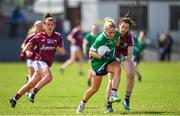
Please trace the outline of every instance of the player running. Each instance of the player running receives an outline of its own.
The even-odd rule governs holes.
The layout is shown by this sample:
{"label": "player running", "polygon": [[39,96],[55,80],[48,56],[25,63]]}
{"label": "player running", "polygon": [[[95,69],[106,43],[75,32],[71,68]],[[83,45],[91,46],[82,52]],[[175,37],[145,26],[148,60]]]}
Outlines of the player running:
{"label": "player running", "polygon": [[[37,48],[37,46],[35,46],[29,50],[24,51],[26,52],[21,52],[20,54],[20,58],[23,62],[26,56],[27,59],[26,64],[27,64],[28,72],[27,78],[27,82],[30,80],[34,72],[33,65],[33,63],[35,56]],[[29,41],[30,40],[38,33],[44,31],[43,22],[44,21],[38,20],[37,20],[32,27],[32,28],[29,29],[27,37],[24,41],[21,46],[21,47],[23,50],[25,46]]]}
{"label": "player running", "polygon": [[[117,90],[119,85],[120,75],[120,67],[118,63],[116,62],[115,57],[115,52],[116,44],[118,44],[118,41],[120,37],[120,33],[119,32],[115,30],[115,24],[114,20],[110,18],[106,18],[105,21],[104,26],[104,30],[96,39],[94,43],[90,49],[89,54],[92,58],[91,61],[92,73],[91,71],[92,77],[92,84],[90,88],[86,91],[83,98],[78,107],[76,112],[79,113],[84,111],[85,105],[90,98],[97,92],[101,84],[101,83],[103,76],[110,72],[114,74],[114,78],[112,79],[112,83],[111,96],[113,99],[112,103],[113,102],[117,102],[120,100],[117,95]],[[111,51],[108,51],[103,55],[102,56],[97,53],[98,48],[103,45],[107,46],[110,50]]]}
{"label": "player running", "polygon": [[75,25],[76,23],[76,25],[67,37],[67,38],[70,42],[71,43],[70,50],[70,57],[65,63],[61,65],[60,70],[61,73],[64,73],[65,68],[66,68],[70,65],[75,62],[76,59],[78,59],[79,63],[79,75],[83,75],[83,56],[82,49],[83,37],[83,33],[81,28],[81,24],[80,20],[76,20]]}
{"label": "player running", "polygon": [[52,66],[54,55],[55,57],[55,52],[60,52],[58,53],[64,54],[64,47],[62,37],[59,33],[55,32],[54,33],[55,25],[55,19],[49,14],[47,14],[44,19],[45,32],[38,33],[37,35],[36,35],[28,42],[23,50],[23,52],[27,50],[27,49],[31,49],[32,47],[37,45],[37,52],[35,57],[35,61],[33,63],[33,67],[35,70],[34,75],[33,73],[32,79],[19,90],[14,97],[10,98],[10,101],[11,107],[15,107],[17,100],[28,91],[32,88],[34,88],[29,96],[29,100],[30,98],[31,102],[34,102],[34,98],[35,96],[42,87],[49,83],[52,79],[52,75],[50,70],[51,64]]}
{"label": "player running", "polygon": [[[97,26],[96,25],[92,25],[91,28],[90,32],[88,32],[85,36],[84,40],[83,41],[83,52],[85,56],[85,58],[86,58],[89,65],[90,65],[89,51],[91,46],[92,46],[96,39],[98,32]],[[91,86],[91,68],[89,68],[88,79],[87,84],[88,82],[88,86]]]}
{"label": "player running", "polygon": [[[125,98],[123,102],[124,109],[126,110],[130,110],[130,104],[129,106],[131,94],[134,86],[134,82],[135,68],[134,63],[132,59],[133,51],[134,42],[134,38],[133,34],[129,31],[130,28],[135,25],[135,22],[130,18],[129,17],[130,14],[132,9],[136,4],[136,2],[134,1],[132,1],[128,11],[123,18],[120,18],[118,27],[121,34],[120,43],[116,49],[116,59],[121,65],[124,69],[127,75],[127,80],[126,91]],[[112,87],[112,80],[114,75],[111,72],[109,75],[109,81],[107,89],[106,97],[107,101],[106,112],[113,112],[112,105],[112,103],[109,98],[110,96],[110,91]]]}
{"label": "player running", "polygon": [[136,73],[138,77],[138,81],[141,81],[142,79],[142,77],[139,71],[138,70],[138,66],[141,61],[142,60],[143,60],[144,55],[144,51],[146,47],[146,44],[144,40],[145,39],[145,35],[144,31],[140,31],[139,33],[139,37],[138,38],[134,37],[135,39],[135,44],[133,52],[133,58],[135,65],[135,73]]}
{"label": "player running", "polygon": [[[118,62],[119,62],[126,72],[127,76],[127,80],[126,93],[125,98],[123,103],[124,107],[126,110],[130,110],[130,108],[129,104],[130,98],[134,85],[134,73],[135,69],[134,67],[134,63],[132,59],[133,52],[134,40],[133,35],[129,30],[134,24],[134,20],[133,22],[131,18],[123,17],[125,18],[121,18],[119,22],[119,30],[121,34],[120,43],[116,49],[116,58]],[[107,101],[106,112],[113,112],[112,106],[112,102],[109,99],[110,95],[110,91],[112,87],[113,80],[114,74],[110,73],[109,76],[109,81],[107,89]]]}

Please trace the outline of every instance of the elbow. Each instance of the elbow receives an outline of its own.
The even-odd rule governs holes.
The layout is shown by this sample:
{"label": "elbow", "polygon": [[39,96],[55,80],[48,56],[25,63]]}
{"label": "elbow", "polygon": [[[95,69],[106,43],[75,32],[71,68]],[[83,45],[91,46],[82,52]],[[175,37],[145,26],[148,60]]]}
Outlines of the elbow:
{"label": "elbow", "polygon": [[65,53],[64,49],[61,53],[63,56]]}

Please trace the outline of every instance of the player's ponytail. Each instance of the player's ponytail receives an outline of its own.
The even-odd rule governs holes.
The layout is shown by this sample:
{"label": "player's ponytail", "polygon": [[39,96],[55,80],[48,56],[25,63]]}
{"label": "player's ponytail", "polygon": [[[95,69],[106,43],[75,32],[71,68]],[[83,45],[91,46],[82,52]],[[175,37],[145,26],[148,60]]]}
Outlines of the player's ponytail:
{"label": "player's ponytail", "polygon": [[125,17],[129,17],[131,13],[132,9],[136,4],[136,2],[134,0],[132,1],[127,13],[126,12]]}
{"label": "player's ponytail", "polygon": [[133,0],[131,3],[131,4],[127,12],[123,18],[122,16],[119,20],[119,24],[121,24],[123,22],[128,23],[130,28],[133,26],[137,25],[136,24],[129,16],[130,16],[132,9],[136,4],[137,3]]}

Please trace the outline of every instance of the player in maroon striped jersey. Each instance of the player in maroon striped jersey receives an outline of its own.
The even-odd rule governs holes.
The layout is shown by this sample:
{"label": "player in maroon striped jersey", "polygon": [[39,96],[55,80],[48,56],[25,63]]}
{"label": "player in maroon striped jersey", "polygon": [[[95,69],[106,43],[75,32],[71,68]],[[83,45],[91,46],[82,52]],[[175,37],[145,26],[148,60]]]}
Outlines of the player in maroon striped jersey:
{"label": "player in maroon striped jersey", "polygon": [[[132,59],[134,43],[134,37],[132,33],[128,30],[136,23],[130,18],[126,17],[122,18],[121,18],[119,22],[119,30],[121,34],[120,43],[118,47],[116,49],[116,59],[121,65],[124,69],[126,73],[127,77],[127,81],[126,92],[125,98],[123,103],[125,111],[126,110],[130,110],[129,102],[130,100],[131,95],[134,85],[135,68],[134,63]],[[109,102],[110,91],[112,87],[112,84],[113,74],[109,74],[109,81],[107,89],[107,105],[106,112],[112,112],[112,104],[113,103]]]}
{"label": "player in maroon striped jersey", "polygon": [[[30,80],[34,72],[33,65],[33,63],[35,56],[37,48],[37,46],[32,47],[30,50],[26,50],[25,53],[23,52],[20,53],[20,59],[23,60],[24,60],[26,56],[27,60],[26,62],[28,70],[27,81]],[[29,29],[28,34],[26,38],[22,44],[21,46],[22,50],[29,41],[31,39],[38,33],[44,31],[43,22],[44,21],[38,20],[37,20],[32,27],[32,28]]]}
{"label": "player in maroon striped jersey", "polygon": [[70,50],[70,58],[63,64],[62,65],[60,68],[61,73],[63,73],[65,68],[67,68],[71,63],[72,65],[73,61],[74,63],[77,58],[79,62],[79,74],[82,75],[83,73],[83,54],[82,49],[83,37],[83,33],[81,27],[81,22],[78,20],[75,21],[76,25],[67,37],[67,38],[70,42],[71,43]]}
{"label": "player in maroon striped jersey", "polygon": [[36,45],[37,45],[37,52],[35,57],[35,61],[33,63],[33,67],[35,70],[35,71],[31,80],[26,84],[17,92],[15,96],[10,99],[10,101],[11,107],[15,107],[17,100],[24,94],[32,88],[33,88],[32,93],[28,95],[31,102],[34,102],[34,98],[37,92],[44,86],[49,83],[52,79],[52,75],[50,70],[51,64],[52,66],[54,55],[55,57],[55,52],[60,52],[58,53],[64,54],[64,47],[62,37],[59,33],[55,32],[54,33],[55,25],[55,21],[53,17],[49,14],[47,14],[44,19],[45,32],[43,32],[39,33],[32,38],[26,45],[23,50],[23,52],[31,48]]}

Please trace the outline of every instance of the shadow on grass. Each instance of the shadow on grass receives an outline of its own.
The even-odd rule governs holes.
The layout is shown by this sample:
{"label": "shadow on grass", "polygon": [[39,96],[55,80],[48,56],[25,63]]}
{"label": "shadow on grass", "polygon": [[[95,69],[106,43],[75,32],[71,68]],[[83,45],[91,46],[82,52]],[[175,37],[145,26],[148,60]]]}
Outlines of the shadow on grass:
{"label": "shadow on grass", "polygon": [[[39,106],[41,107],[37,106],[39,107],[34,107],[34,109],[57,109],[61,110],[68,109],[66,110],[71,109],[77,109],[77,105],[76,107],[74,106],[48,106],[50,107],[46,106]],[[86,109],[99,109],[101,107],[86,107]]]}
{"label": "shadow on grass", "polygon": [[128,115],[126,114],[131,115],[139,115],[137,114],[141,115],[143,114],[152,115],[165,115],[166,114],[171,115],[169,114],[174,115],[180,115],[180,113],[176,112],[164,111],[136,111],[138,112],[134,111],[136,112],[123,112],[119,114],[124,115]]}
{"label": "shadow on grass", "polygon": [[77,98],[79,96],[48,96],[46,97],[57,98]]}

